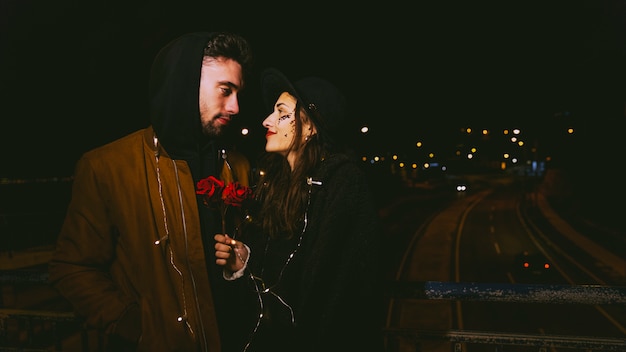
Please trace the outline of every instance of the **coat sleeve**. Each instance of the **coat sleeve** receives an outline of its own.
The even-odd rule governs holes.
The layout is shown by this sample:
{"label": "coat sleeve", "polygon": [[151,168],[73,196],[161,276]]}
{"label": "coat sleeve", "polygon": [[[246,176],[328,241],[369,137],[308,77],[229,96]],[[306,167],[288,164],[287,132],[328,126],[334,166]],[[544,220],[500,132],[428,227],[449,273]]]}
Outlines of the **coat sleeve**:
{"label": "coat sleeve", "polygon": [[304,283],[303,314],[312,325],[307,327],[312,332],[309,342],[314,350],[339,350],[382,351],[382,327],[383,317],[382,274],[380,256],[382,237],[374,200],[365,177],[356,166],[345,166],[336,172],[330,180],[324,184],[324,196],[315,203],[318,209],[310,220],[317,238],[307,277],[311,279]]}
{"label": "coat sleeve", "polygon": [[111,279],[109,268],[114,257],[116,230],[110,219],[106,187],[98,180],[98,175],[88,157],[82,157],[77,164],[72,191],[72,197],[57,242],[56,250],[49,264],[50,282],[73,306],[77,315],[86,319],[86,323],[90,326],[103,329],[114,330],[117,324],[124,325],[124,321],[138,321],[140,313],[136,303],[132,298],[122,294]]}

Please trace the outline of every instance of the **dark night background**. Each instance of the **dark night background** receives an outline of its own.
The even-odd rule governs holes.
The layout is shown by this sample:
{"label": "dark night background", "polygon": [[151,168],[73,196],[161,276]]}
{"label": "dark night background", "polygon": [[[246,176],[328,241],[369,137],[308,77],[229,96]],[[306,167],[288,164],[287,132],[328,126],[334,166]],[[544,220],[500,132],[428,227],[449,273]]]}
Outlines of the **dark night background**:
{"label": "dark night background", "polygon": [[[261,70],[274,65],[296,80],[303,75],[318,75],[332,80],[349,98],[354,129],[345,136],[365,155],[417,154],[415,141],[449,152],[471,139],[460,131],[470,126],[475,132],[485,128],[494,133],[486,143],[496,166],[502,161],[502,146],[490,142],[505,128],[521,128],[528,143],[538,148],[528,159],[545,161],[550,170],[545,179],[529,177],[523,171],[512,185],[522,198],[541,188],[571,224],[599,225],[589,233],[610,232],[620,239],[612,249],[625,255],[624,199],[626,197],[623,175],[626,147],[626,0],[507,0],[293,2],[227,0],[0,0],[0,253],[14,265],[13,251],[30,260],[38,254],[29,250],[53,248],[71,195],[71,176],[81,154],[150,124],[147,112],[148,75],[156,51],[184,32],[230,30],[245,36],[254,48],[256,66],[241,101],[241,111],[232,130],[238,146],[252,158],[263,149],[265,129],[260,125],[266,114],[261,105],[258,76]],[[443,188],[457,182],[468,185],[468,195],[481,187],[474,188],[469,173],[485,170],[468,169],[465,176],[451,167],[445,172],[433,167],[424,173],[401,170],[412,178],[414,189],[390,171],[389,163],[362,163],[372,181],[379,205],[386,212],[385,240],[395,245],[383,251],[387,258],[404,257],[408,240],[422,231],[414,226],[439,211],[449,196],[463,198],[467,192],[457,192],[451,187],[444,193],[411,175],[428,174],[434,168],[439,178],[426,179]],[[411,264],[412,273],[444,261],[436,253],[418,265]],[[8,309],[20,291],[7,286],[0,298]],[[466,253],[486,253],[475,249],[487,242],[491,234],[484,234]],[[525,318],[537,320],[532,310],[511,316],[525,325]],[[489,268],[491,259],[479,257],[477,268]],[[28,318],[28,331],[38,331],[39,322]],[[251,127],[251,135],[243,137],[235,133],[242,127]],[[401,201],[411,195],[425,195],[413,204]],[[370,126],[368,135],[358,133],[358,126]],[[551,229],[544,231],[551,240],[559,235]],[[478,132],[471,136],[478,143],[485,141]],[[30,340],[31,335],[20,332],[20,338]],[[434,239],[452,248],[447,239]],[[566,256],[578,257],[577,248]],[[574,135],[567,135],[566,128],[573,127]],[[20,300],[34,296],[29,290]],[[412,326],[419,316],[408,318]],[[486,171],[500,173],[498,166]],[[0,345],[8,336],[0,334]]]}
{"label": "dark night background", "polygon": [[[605,176],[623,168],[625,107],[626,5],[624,1],[505,1],[411,2],[387,1],[364,5],[323,4],[319,2],[275,4],[257,2],[251,5],[195,0],[173,1],[94,1],[0,0],[1,60],[0,177],[45,177],[70,175],[75,161],[84,151],[113,140],[149,123],[145,110],[149,66],[158,49],[178,35],[191,31],[228,29],[248,37],[256,53],[256,72],[250,77],[238,125],[252,127],[252,135],[240,144],[245,148],[262,148],[264,130],[259,126],[265,115],[258,100],[258,71],[268,66],[276,66],[295,78],[309,73],[328,77],[348,95],[356,126],[367,124],[372,128],[367,146],[384,150],[413,147],[416,138],[431,138],[445,144],[449,132],[465,127],[498,129],[517,126],[535,131],[543,147],[582,168],[595,168],[589,174]],[[573,151],[565,151],[554,131],[564,124],[574,125],[582,141]]]}

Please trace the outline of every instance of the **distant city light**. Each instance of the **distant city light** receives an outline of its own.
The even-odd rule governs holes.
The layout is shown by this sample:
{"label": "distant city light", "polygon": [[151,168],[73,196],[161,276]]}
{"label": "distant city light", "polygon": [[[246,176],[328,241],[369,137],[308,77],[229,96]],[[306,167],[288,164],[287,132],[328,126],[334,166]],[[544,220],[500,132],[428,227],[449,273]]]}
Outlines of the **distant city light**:
{"label": "distant city light", "polygon": [[245,136],[249,134],[249,129],[247,128],[242,128],[241,133],[244,137]]}

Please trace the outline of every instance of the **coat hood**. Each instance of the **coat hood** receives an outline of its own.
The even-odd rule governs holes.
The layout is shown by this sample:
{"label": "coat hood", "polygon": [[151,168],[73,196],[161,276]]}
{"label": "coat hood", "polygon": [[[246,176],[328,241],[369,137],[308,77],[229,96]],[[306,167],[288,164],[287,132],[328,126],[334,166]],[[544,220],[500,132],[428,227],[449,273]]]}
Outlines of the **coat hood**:
{"label": "coat hood", "polygon": [[210,32],[198,32],[183,35],[172,41],[159,51],[153,62],[150,74],[149,89],[149,107],[151,123],[161,144],[172,158],[190,160],[197,158],[200,151],[210,140],[202,134],[199,107],[199,94],[200,80],[203,56],[203,50],[210,36]]}

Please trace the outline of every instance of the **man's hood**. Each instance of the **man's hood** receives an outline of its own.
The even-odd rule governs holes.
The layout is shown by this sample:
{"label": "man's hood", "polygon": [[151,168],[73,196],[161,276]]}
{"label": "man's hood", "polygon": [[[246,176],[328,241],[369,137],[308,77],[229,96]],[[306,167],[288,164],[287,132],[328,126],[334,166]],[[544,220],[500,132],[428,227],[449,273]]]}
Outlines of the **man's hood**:
{"label": "man's hood", "polygon": [[199,91],[203,54],[203,50],[211,33],[205,32],[187,34],[175,39],[159,51],[152,65],[149,86],[149,107],[151,123],[161,144],[172,158],[190,160],[197,157],[201,148],[209,141],[202,133],[199,108]]}

